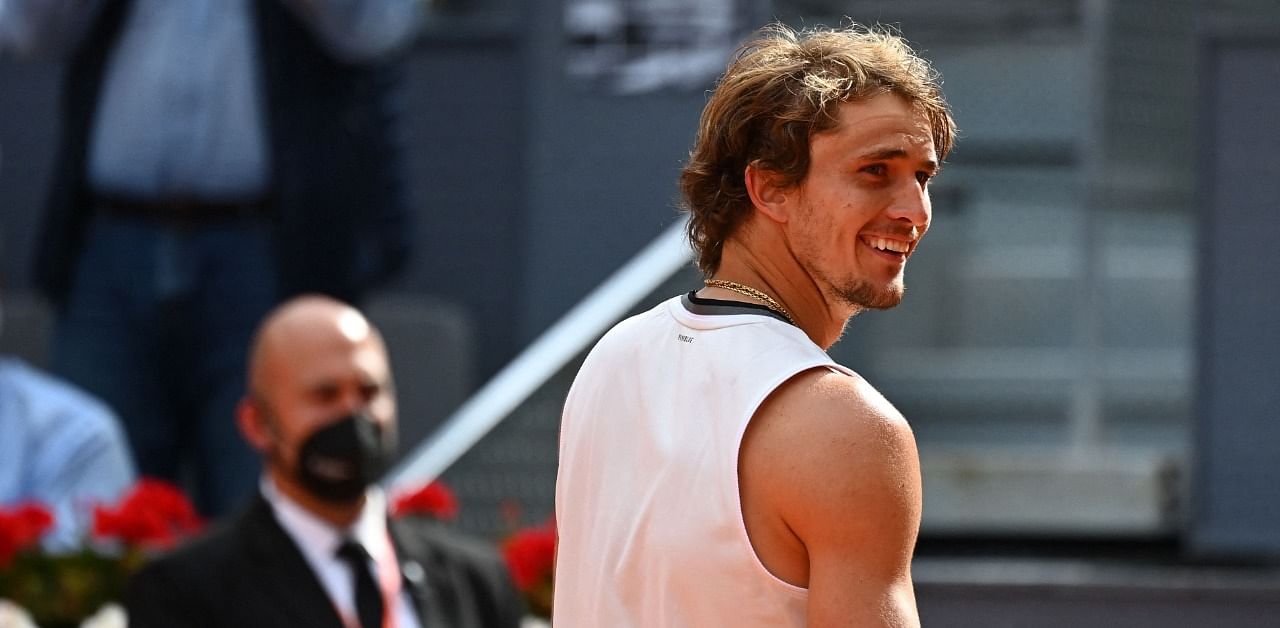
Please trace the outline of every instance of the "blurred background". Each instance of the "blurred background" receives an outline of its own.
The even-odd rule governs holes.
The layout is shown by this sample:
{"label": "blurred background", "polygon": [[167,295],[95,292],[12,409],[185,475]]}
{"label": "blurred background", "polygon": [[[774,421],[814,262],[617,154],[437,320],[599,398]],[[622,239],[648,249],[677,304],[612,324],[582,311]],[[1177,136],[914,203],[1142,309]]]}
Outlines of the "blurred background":
{"label": "blurred background", "polygon": [[[409,270],[368,304],[387,336],[400,387],[404,458],[398,482],[441,473],[463,501],[461,526],[489,537],[552,514],[559,407],[584,350],[616,317],[701,285],[682,248],[668,246],[681,221],[675,183],[709,87],[743,34],[774,17],[796,27],[853,21],[894,25],[940,71],[962,135],[933,191],[935,224],[908,271],[908,297],[897,310],[858,316],[831,355],[864,375],[904,412],[917,431],[924,474],[925,512],[915,574],[922,616],[927,626],[1280,626],[1280,247],[1280,2],[1261,0],[438,0],[414,50],[404,95],[418,246]],[[58,64],[0,59],[0,269],[5,285],[5,329],[0,350],[43,363],[51,314],[30,288],[30,256],[49,177],[57,120]]]}

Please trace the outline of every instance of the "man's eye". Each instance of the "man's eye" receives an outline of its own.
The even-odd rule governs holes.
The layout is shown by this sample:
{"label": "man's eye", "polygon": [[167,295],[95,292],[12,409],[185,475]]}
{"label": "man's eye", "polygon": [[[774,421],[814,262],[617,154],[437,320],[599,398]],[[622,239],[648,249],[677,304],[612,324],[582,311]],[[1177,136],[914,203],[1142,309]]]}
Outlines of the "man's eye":
{"label": "man's eye", "polygon": [[870,174],[880,176],[887,174],[887,166],[883,164],[873,164],[862,168],[862,172]]}
{"label": "man's eye", "polygon": [[922,186],[926,185],[932,178],[934,174],[924,171],[919,171],[916,175],[917,180],[920,184]]}

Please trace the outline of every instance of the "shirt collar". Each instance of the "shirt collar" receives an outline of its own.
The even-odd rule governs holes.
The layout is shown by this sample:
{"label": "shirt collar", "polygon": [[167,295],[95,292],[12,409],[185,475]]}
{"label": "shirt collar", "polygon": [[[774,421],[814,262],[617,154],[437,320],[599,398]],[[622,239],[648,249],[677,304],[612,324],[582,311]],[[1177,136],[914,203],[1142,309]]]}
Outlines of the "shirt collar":
{"label": "shirt collar", "polygon": [[262,494],[272,507],[278,521],[305,553],[326,559],[332,558],[343,539],[349,537],[361,544],[376,562],[381,563],[393,557],[387,531],[386,495],[377,485],[367,488],[364,506],[354,523],[347,529],[338,528],[318,517],[282,493],[269,476],[264,475],[260,483]]}

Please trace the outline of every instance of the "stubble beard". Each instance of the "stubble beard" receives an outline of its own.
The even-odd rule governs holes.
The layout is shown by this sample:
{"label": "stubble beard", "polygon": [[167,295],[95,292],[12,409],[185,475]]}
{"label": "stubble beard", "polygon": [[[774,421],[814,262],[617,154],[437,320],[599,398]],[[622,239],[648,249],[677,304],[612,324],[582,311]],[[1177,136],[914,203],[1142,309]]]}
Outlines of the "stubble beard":
{"label": "stubble beard", "polygon": [[[832,274],[822,271],[814,261],[815,257],[807,254],[818,250],[817,240],[810,235],[799,243],[798,250],[801,266],[807,270],[811,277],[815,278],[831,287],[832,296],[853,309],[853,316],[866,309],[883,310],[894,308],[901,303],[905,293],[904,277],[900,274],[885,285],[877,285],[865,279],[857,277],[846,277],[841,281],[834,281]],[[801,218],[807,221],[817,215],[813,207],[806,203]],[[823,223],[814,227],[811,232],[824,232],[833,226]]]}
{"label": "stubble beard", "polygon": [[904,278],[900,275],[886,284],[876,284],[860,277],[847,277],[839,281],[833,280],[830,274],[820,270],[813,265],[802,263],[809,272],[810,276],[829,287],[829,296],[850,307],[853,315],[865,310],[884,310],[893,308],[900,304],[905,294]]}
{"label": "stubble beard", "polygon": [[835,298],[849,307],[851,311],[840,331],[832,343],[838,342],[845,334],[852,319],[858,314],[867,310],[883,310],[893,308],[901,302],[905,292],[905,286],[900,277],[887,286],[877,288],[869,282],[859,279],[851,279],[842,284],[830,284]]}
{"label": "stubble beard", "polygon": [[836,295],[842,302],[859,310],[867,309],[880,310],[890,309],[900,304],[905,295],[905,285],[900,277],[886,286],[877,287],[864,280],[852,280],[842,285],[835,286]]}

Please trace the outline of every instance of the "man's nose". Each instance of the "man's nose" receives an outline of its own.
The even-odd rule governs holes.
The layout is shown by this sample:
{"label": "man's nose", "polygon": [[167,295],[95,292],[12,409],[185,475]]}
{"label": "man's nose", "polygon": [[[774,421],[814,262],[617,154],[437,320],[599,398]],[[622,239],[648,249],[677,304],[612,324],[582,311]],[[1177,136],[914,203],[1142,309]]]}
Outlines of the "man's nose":
{"label": "man's nose", "polygon": [[896,221],[900,220],[909,222],[914,226],[922,229],[928,226],[931,216],[931,203],[927,190],[915,183],[902,186],[895,195],[888,213],[890,218]]}
{"label": "man's nose", "polygon": [[347,390],[340,396],[339,405],[343,415],[348,415],[353,414],[365,408],[369,404],[359,390]]}

